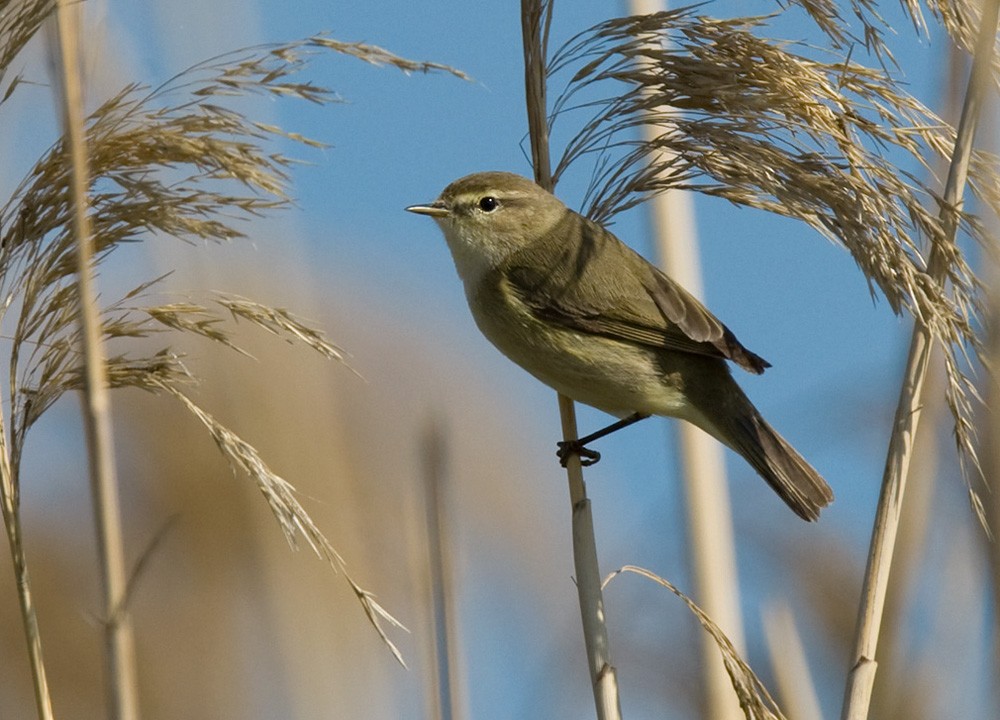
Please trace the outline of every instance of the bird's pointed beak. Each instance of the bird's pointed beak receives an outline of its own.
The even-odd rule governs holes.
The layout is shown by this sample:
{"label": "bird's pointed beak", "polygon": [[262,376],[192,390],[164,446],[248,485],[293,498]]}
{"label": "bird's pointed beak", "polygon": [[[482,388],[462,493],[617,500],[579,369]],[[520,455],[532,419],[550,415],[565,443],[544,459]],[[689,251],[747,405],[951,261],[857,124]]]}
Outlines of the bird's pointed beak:
{"label": "bird's pointed beak", "polygon": [[408,206],[405,210],[413,213],[427,215],[435,218],[448,216],[450,212],[446,205],[440,199],[429,204]]}

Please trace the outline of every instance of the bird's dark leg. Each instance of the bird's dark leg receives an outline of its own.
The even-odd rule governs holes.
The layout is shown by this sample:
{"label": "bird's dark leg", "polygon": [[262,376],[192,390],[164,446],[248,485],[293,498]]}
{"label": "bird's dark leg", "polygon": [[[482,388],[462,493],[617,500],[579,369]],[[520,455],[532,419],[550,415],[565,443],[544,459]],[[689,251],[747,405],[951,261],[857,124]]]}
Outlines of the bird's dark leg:
{"label": "bird's dark leg", "polygon": [[562,466],[565,468],[571,455],[578,455],[582,466],[589,466],[597,463],[600,459],[600,453],[584,446],[588,444],[649,417],[648,413],[637,412],[575,441],[561,441],[557,443],[558,447],[557,455]]}

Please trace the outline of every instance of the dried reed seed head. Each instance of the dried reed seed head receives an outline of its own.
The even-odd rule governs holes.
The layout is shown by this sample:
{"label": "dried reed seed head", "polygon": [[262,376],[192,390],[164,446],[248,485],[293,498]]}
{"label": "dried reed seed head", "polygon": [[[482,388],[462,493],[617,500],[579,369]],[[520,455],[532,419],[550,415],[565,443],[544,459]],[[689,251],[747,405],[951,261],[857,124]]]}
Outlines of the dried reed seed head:
{"label": "dried reed seed head", "polygon": [[[584,203],[587,215],[601,222],[657,193],[672,188],[689,189],[801,220],[849,250],[873,289],[878,288],[896,312],[906,309],[932,332],[949,357],[948,401],[954,415],[956,439],[966,459],[975,465],[969,361],[980,355],[982,306],[979,284],[952,232],[957,227],[985,248],[991,246],[980,222],[955,208],[942,208],[932,171],[939,159],[951,157],[956,132],[909,94],[883,68],[871,68],[840,58],[825,63],[796,52],[805,46],[760,38],[768,18],[715,19],[699,16],[690,8],[604,22],[570,40],[553,56],[549,77],[568,70],[572,80],[552,108],[553,123],[578,114],[585,118],[556,167],[554,179],[585,157],[596,168]],[[994,179],[1000,174],[997,158],[979,152],[970,171],[972,189],[996,211],[1000,210],[1000,195]],[[928,268],[929,247],[941,268]]]}
{"label": "dried reed seed head", "polygon": [[[445,72],[465,78],[463,74],[444,65],[407,60],[381,48],[318,36],[296,42],[229,53],[196,65],[153,89],[132,83],[101,104],[88,118],[86,132],[91,177],[90,212],[98,266],[119,244],[158,236],[223,241],[244,236],[236,224],[287,205],[290,159],[266,147],[271,140],[284,139],[315,148],[323,144],[253,119],[221,104],[220,97],[256,95],[289,97],[316,103],[337,101],[332,91],[292,77],[305,66],[305,55],[331,51],[408,72]],[[14,491],[27,430],[61,395],[82,386],[77,317],[74,239],[68,229],[72,217],[69,193],[70,169],[66,149],[60,140],[43,155],[0,210],[0,289],[3,312],[16,315],[11,347],[10,430]],[[137,346],[106,361],[111,387],[136,387],[174,397],[206,427],[233,468],[255,480],[292,545],[300,537],[345,577],[370,621],[401,663],[401,658],[381,623],[399,624],[369,594],[348,576],[343,561],[295,498],[293,487],[268,468],[254,448],[215,420],[179,390],[194,379],[175,351]],[[142,304],[160,277],[141,284],[100,311],[104,340],[146,338],[180,332],[203,337],[242,352],[222,321],[243,319],[291,342],[303,343],[329,358],[343,360],[346,355],[321,333],[286,310],[230,295],[220,295],[213,306],[192,303]],[[11,64],[54,6],[51,0],[25,0],[0,12],[0,89]],[[1,103],[20,86],[16,77],[8,82]]]}

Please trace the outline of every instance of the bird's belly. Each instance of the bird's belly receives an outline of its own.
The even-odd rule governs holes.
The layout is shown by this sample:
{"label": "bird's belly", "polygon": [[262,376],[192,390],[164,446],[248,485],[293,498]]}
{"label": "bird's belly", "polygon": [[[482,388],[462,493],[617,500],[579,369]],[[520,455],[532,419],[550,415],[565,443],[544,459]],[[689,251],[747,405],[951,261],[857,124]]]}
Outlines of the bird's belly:
{"label": "bird's belly", "polygon": [[481,332],[505,355],[545,384],[574,400],[621,417],[637,412],[690,419],[693,411],[684,394],[685,374],[681,365],[671,366],[671,353],[544,323],[526,311],[510,313],[500,317],[473,312]]}

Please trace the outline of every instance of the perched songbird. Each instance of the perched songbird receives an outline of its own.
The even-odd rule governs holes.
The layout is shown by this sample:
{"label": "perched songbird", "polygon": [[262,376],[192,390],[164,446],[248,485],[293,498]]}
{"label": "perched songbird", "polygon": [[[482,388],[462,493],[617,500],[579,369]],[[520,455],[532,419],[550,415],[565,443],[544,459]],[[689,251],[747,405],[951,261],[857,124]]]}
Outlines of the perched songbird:
{"label": "perched songbird", "polygon": [[[575,400],[628,420],[611,428],[651,415],[673,416],[695,424],[744,457],[798,515],[812,521],[834,496],[822,477],[768,424],[732,378],[727,361],[759,375],[770,364],[743,346],[730,330],[689,293],[599,225],[567,208],[560,200],[530,180],[504,171],[472,174],[451,183],[434,203],[407,207],[408,211],[431,216],[443,230],[478,328],[505,355],[547,385]],[[574,452],[592,460],[599,456],[582,445],[605,433],[599,432],[561,450],[560,458]]]}

